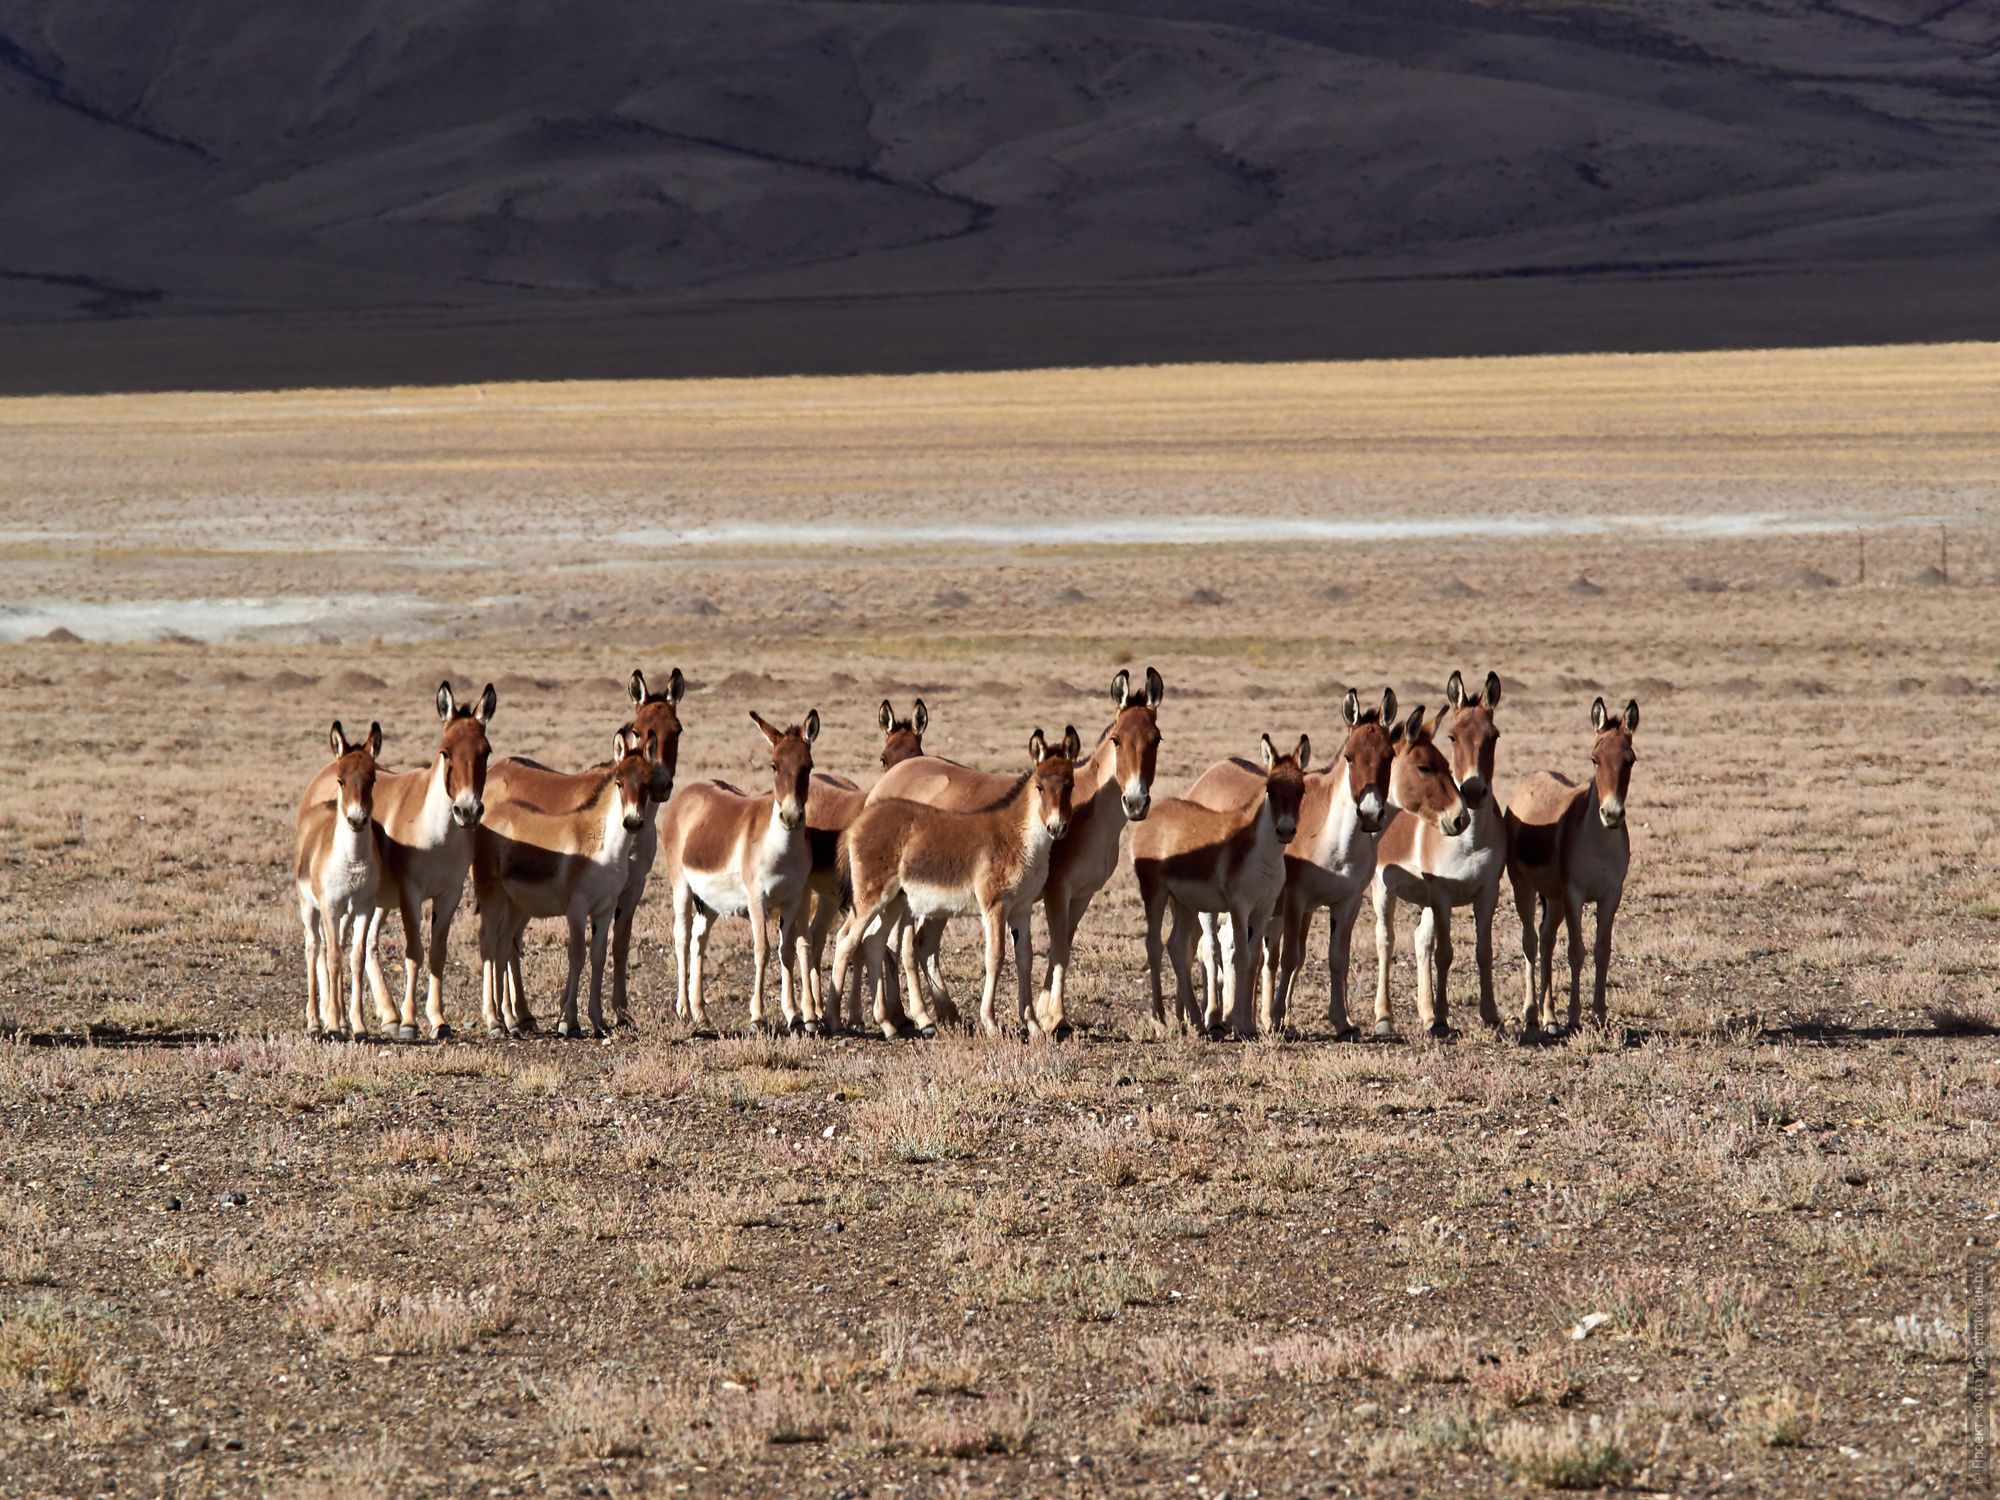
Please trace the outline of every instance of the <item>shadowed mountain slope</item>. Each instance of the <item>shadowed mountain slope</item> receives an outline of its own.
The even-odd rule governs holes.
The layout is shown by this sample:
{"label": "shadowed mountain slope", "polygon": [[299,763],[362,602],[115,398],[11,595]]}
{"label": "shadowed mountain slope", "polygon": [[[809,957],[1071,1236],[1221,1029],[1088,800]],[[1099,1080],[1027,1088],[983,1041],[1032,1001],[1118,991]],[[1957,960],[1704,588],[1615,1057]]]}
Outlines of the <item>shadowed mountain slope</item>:
{"label": "shadowed mountain slope", "polygon": [[667,7],[487,0],[329,6],[0,0],[0,386],[10,389],[846,369],[1969,337],[2000,335],[2000,11],[1972,1],[1534,4],[1441,0],[1179,0],[1143,5],[685,3]]}

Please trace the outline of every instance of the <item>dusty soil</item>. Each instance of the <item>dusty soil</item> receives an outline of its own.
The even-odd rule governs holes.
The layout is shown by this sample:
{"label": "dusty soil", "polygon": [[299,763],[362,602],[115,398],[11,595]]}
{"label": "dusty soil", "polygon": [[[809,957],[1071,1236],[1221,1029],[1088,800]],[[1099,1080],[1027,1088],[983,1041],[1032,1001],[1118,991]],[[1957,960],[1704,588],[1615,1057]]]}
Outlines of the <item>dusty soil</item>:
{"label": "dusty soil", "polygon": [[[2000,727],[1994,527],[2000,351],[1969,348],[1782,356],[5,403],[0,568],[12,607],[85,639],[0,646],[0,1111],[0,1493],[1438,1493],[1562,1479],[1697,1494],[1966,1493],[1967,1278],[1999,1214],[1989,747]],[[632,666],[689,673],[681,776],[755,777],[759,742],[745,714],[822,712],[821,765],[870,778],[879,699],[927,698],[934,749],[994,767],[1015,764],[1033,726],[1101,728],[1112,673],[1151,662],[1166,674],[1162,793],[1268,731],[1330,746],[1343,684],[1434,703],[1450,669],[1504,674],[1500,784],[1539,766],[1582,769],[1591,696],[1641,698],[1631,877],[1612,974],[1613,1032],[1542,1049],[1473,1033],[1455,1046],[1329,1043],[1310,966],[1298,1040],[1220,1047],[1146,1036],[1136,897],[1121,873],[1085,920],[1067,1046],[950,1036],[928,1044],[690,1037],[672,1018],[665,916],[649,901],[636,950],[636,1041],[321,1045],[299,1036],[300,942],[287,881],[291,812],[333,718],[383,721],[392,766],[429,753],[435,681],[503,683],[495,747],[567,764],[600,755]],[[1433,521],[1428,535],[1161,541],[1165,520]],[[742,1025],[746,934],[718,933],[724,1020]],[[477,1001],[462,921],[445,1003],[463,1025]],[[1518,947],[1501,920],[1501,1008],[1518,1009]],[[562,959],[537,933],[528,981],[547,996]],[[1548,523],[1553,534],[1465,535],[1494,516]],[[1414,1033],[1408,953],[1392,974],[1396,1019]],[[946,967],[969,984],[972,934],[955,932]],[[1375,974],[1364,929],[1353,983]]]}

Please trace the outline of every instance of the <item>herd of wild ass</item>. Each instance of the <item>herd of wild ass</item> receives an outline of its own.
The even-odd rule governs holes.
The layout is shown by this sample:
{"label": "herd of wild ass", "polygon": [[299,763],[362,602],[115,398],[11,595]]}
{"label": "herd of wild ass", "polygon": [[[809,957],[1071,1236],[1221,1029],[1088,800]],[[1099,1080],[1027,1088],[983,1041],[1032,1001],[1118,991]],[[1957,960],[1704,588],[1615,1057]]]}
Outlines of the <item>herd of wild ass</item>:
{"label": "herd of wild ass", "polygon": [[[952,916],[977,917],[985,936],[979,1024],[997,1032],[1001,965],[1011,939],[1017,990],[1012,1022],[1032,1035],[1066,1036],[1065,987],[1077,932],[1093,899],[1114,876],[1127,823],[1143,915],[1153,1023],[1168,1027],[1161,958],[1173,966],[1173,1023],[1219,1037],[1283,1029],[1315,912],[1330,911],[1328,1020],[1337,1039],[1356,1037],[1347,1006],[1348,953],[1363,898],[1372,901],[1378,954],[1374,1032],[1391,1035],[1389,984],[1397,903],[1415,906],[1419,1021],[1433,1037],[1448,1037],[1453,909],[1472,908],[1482,1021],[1498,1029],[1491,932],[1504,870],[1514,893],[1525,965],[1524,1036],[1576,1029],[1580,1018],[1584,906],[1595,906],[1593,1017],[1602,1023],[1612,930],[1630,856],[1624,818],[1639,708],[1591,704],[1591,774],[1535,773],[1502,809],[1494,789],[1500,679],[1491,672],[1475,691],[1454,671],[1436,717],[1346,693],[1340,749],[1316,770],[1308,737],[1211,766],[1180,798],[1153,797],[1164,681],[1156,670],[1112,680],[1113,717],[1087,754],[1073,725],[1055,740],[1035,729],[1022,771],[990,773],[924,752],[925,703],[904,719],[882,702],[883,774],[871,789],[813,766],[818,712],[789,727],[750,714],[770,750],[771,790],[754,794],[715,780],[675,789],[685,679],[677,667],[659,692],[633,671],[629,715],[604,763],[570,774],[521,758],[490,760],[491,684],[472,705],[439,686],[440,744],[426,767],[394,773],[379,769],[380,725],[357,741],[331,725],[332,761],[310,781],[297,814],[296,889],[305,937],[309,1031],[364,1036],[363,975],[382,1024],[415,1041],[418,970],[424,969],[427,1033],[448,1036],[441,984],[450,928],[469,872],[478,916],[482,1021],[494,1036],[534,1030],[520,965],[524,929],[536,917],[564,919],[569,951],[558,1030],[574,1036],[588,948],[590,1029],[632,1025],[627,966],[635,911],[657,865],[671,893],[678,1015],[708,1027],[705,952],[718,916],[747,916],[753,948],[749,1024],[761,1028],[774,934],[783,1027],[820,1036],[844,1028],[927,1035],[958,1018],[939,965],[942,934]],[[375,938],[386,912],[399,913],[407,947],[400,1009],[383,978]],[[1571,962],[1567,1021],[1555,1026],[1551,950],[1561,921]],[[1034,989],[1030,912],[1041,904],[1049,944],[1044,986]],[[1190,947],[1204,970],[1204,1001],[1196,1005]],[[602,1004],[607,955],[611,973],[610,1016]]]}

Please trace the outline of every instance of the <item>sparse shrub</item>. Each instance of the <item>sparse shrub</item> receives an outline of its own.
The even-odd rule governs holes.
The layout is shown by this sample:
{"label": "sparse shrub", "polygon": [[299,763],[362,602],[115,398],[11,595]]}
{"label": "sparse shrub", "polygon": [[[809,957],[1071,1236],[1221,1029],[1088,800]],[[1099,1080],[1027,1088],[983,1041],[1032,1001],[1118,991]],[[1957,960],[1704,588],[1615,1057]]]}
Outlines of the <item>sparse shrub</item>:
{"label": "sparse shrub", "polygon": [[1523,1422],[1511,1423],[1488,1438],[1488,1452],[1517,1480],[1563,1490],[1600,1489],[1623,1483],[1636,1469],[1627,1452],[1627,1441],[1620,1425],[1592,1415],[1586,1422],[1574,1418],[1550,1428]]}
{"label": "sparse shrub", "polygon": [[1730,1413],[1730,1425],[1740,1437],[1767,1447],[1799,1447],[1805,1444],[1818,1418],[1819,1404],[1816,1398],[1809,1400],[1788,1384],[1776,1391],[1740,1402]]}

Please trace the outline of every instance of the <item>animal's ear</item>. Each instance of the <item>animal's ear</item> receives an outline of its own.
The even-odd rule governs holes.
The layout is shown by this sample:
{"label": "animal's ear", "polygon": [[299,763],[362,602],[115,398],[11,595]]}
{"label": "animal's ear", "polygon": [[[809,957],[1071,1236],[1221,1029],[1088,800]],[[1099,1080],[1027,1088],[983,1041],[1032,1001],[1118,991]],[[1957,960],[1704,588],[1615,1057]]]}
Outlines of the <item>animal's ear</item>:
{"label": "animal's ear", "polygon": [[1264,769],[1268,772],[1276,764],[1277,754],[1268,733],[1260,736],[1260,755]]}
{"label": "animal's ear", "polygon": [[371,722],[367,743],[371,757],[379,757],[383,735],[379,722]]}
{"label": "animal's ear", "polygon": [[882,732],[886,734],[890,732],[893,726],[894,718],[892,706],[889,700],[885,698],[880,705],[879,721]]}
{"label": "animal's ear", "polygon": [[1445,687],[1445,697],[1448,705],[1455,710],[1465,701],[1465,689],[1461,673],[1455,669],[1451,674]]}
{"label": "animal's ear", "polygon": [[1483,703],[1489,710],[1497,707],[1501,697],[1502,687],[1501,680],[1497,672],[1490,670],[1486,677],[1483,692]]}
{"label": "animal's ear", "polygon": [[333,755],[337,758],[345,754],[349,748],[341,722],[337,720],[332,723],[328,738],[329,747]]}
{"label": "animal's ear", "polygon": [[1382,698],[1381,709],[1381,721],[1386,726],[1393,726],[1395,721],[1397,701],[1393,688],[1385,687]]}
{"label": "animal's ear", "polygon": [[1351,728],[1360,722],[1360,712],[1358,690],[1349,687],[1344,697],[1342,708],[1343,722]]}
{"label": "animal's ear", "polygon": [[1165,690],[1163,676],[1154,668],[1149,666],[1146,671],[1146,702],[1148,707],[1157,708],[1163,700]]}
{"label": "animal's ear", "polygon": [[453,715],[455,703],[449,680],[440,683],[436,697],[436,703],[438,714],[441,720],[449,721]]}
{"label": "animal's ear", "polygon": [[630,753],[627,728],[621,727],[614,735],[614,751],[612,759],[616,761],[621,760]]}
{"label": "animal's ear", "polygon": [[1032,732],[1028,747],[1032,766],[1038,765],[1049,754],[1044,732],[1038,727]]}
{"label": "animal's ear", "polygon": [[805,739],[809,744],[815,741],[820,730],[820,717],[816,708],[809,710],[803,724],[803,734]]}
{"label": "animal's ear", "polygon": [[657,761],[659,757],[658,738],[657,731],[649,729],[646,734],[644,745],[646,757],[649,761]]}
{"label": "animal's ear", "polygon": [[1410,744],[1414,744],[1424,737],[1425,706],[1419,703],[1408,715],[1402,726],[1402,738]]}
{"label": "animal's ear", "polygon": [[647,687],[642,670],[635,668],[631,675],[628,687],[628,695],[631,702],[636,706],[643,703],[647,695]]}
{"label": "animal's ear", "polygon": [[929,720],[927,708],[923,699],[919,698],[915,701],[912,718],[912,725],[920,738],[926,731]]}
{"label": "animal's ear", "polygon": [[1111,686],[1114,703],[1114,708],[1121,709],[1126,706],[1130,685],[1130,670],[1122,668],[1115,675]]}
{"label": "animal's ear", "polygon": [[1595,698],[1591,707],[1591,724],[1594,731],[1601,731],[1605,728],[1608,718],[1608,713],[1603,697]]}
{"label": "animal's ear", "polygon": [[676,666],[671,669],[667,694],[669,703],[676,705],[683,699],[686,688],[686,680],[680,668]]}
{"label": "animal's ear", "polygon": [[493,683],[488,683],[482,692],[477,711],[477,716],[482,725],[490,725],[497,708],[497,693]]}
{"label": "animal's ear", "polygon": [[775,746],[783,735],[759,713],[755,710],[750,710],[749,715],[771,745]]}
{"label": "animal's ear", "polygon": [[1298,742],[1295,753],[1295,759],[1298,766],[1301,771],[1305,770],[1310,762],[1311,748],[1309,737],[1302,733]]}
{"label": "animal's ear", "polygon": [[1077,730],[1073,724],[1066,726],[1063,742],[1063,752],[1066,758],[1072,761],[1079,759],[1081,754],[1081,741]]}
{"label": "animal's ear", "polygon": [[1639,711],[1636,699],[1629,700],[1622,715],[1625,728],[1628,734],[1636,732],[1639,722]]}

